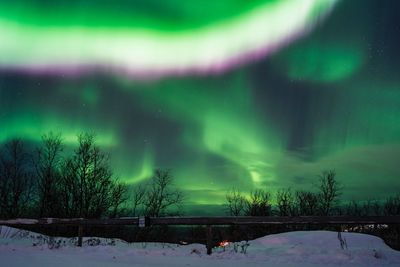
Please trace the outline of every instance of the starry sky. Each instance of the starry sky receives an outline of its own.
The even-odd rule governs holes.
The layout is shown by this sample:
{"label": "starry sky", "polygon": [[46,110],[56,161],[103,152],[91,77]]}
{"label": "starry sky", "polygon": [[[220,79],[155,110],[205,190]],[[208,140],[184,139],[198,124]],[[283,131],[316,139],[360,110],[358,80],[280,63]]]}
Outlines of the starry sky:
{"label": "starry sky", "polygon": [[246,192],[260,188],[275,192],[280,188],[312,189],[318,175],[324,170],[335,169],[338,180],[344,185],[343,200],[379,199],[399,192],[400,184],[400,20],[397,13],[400,4],[390,0],[220,0],[216,1],[178,0],[130,0],[110,1],[21,0],[0,2],[0,143],[19,136],[33,143],[40,141],[41,135],[50,131],[62,133],[65,145],[72,149],[76,143],[76,135],[82,131],[96,132],[98,144],[111,155],[111,164],[118,178],[132,185],[146,181],[157,167],[172,169],[176,185],[185,192],[188,210],[200,212],[224,204],[226,192],[234,187]]}

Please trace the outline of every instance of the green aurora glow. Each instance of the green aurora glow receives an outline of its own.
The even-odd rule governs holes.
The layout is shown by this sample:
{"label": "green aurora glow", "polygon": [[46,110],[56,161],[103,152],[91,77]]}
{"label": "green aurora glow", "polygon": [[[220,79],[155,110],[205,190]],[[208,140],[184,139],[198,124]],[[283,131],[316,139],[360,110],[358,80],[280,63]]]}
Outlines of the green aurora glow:
{"label": "green aurora glow", "polygon": [[[93,12],[102,20],[97,22],[90,16],[82,18],[82,9],[69,4],[65,7],[62,3],[58,5],[44,5],[45,12],[39,11],[30,4],[16,7],[5,4],[4,9],[14,11],[0,16],[0,64],[10,68],[21,68],[39,71],[56,71],[64,73],[68,70],[93,66],[119,72],[123,71],[136,77],[161,76],[172,73],[211,72],[221,72],[231,68],[238,62],[246,62],[255,57],[271,53],[281,46],[312,28],[316,22],[329,12],[337,0],[299,0],[295,2],[288,0],[263,2],[240,15],[233,16],[239,7],[249,8],[240,4],[231,9],[231,16],[223,20],[214,20],[213,12],[209,12],[209,22],[197,27],[173,31],[169,30],[140,25],[144,22],[133,14],[129,14],[132,21],[140,21],[139,25],[129,23],[122,19],[124,27],[118,23],[124,16],[114,16],[111,8],[108,16],[103,8],[111,3],[103,1],[91,7],[100,13]],[[120,5],[114,4],[121,14],[128,13],[122,9],[128,2],[124,1]],[[197,14],[197,2],[191,0],[193,13]],[[173,25],[186,25],[185,20],[177,22]],[[215,5],[210,5],[206,10],[213,10]],[[92,26],[89,22],[95,21],[97,27]],[[19,10],[18,16],[12,15]],[[128,5],[128,9],[137,10]],[[177,52],[180,56],[176,57]]]}
{"label": "green aurora glow", "polygon": [[[327,169],[335,169],[345,188],[343,200],[381,198],[400,191],[400,86],[399,70],[400,22],[395,11],[400,5],[388,0],[340,1],[333,7],[333,1],[301,0],[305,11],[303,31],[293,33],[293,25],[283,22],[294,15],[291,8],[282,9],[277,24],[267,28],[261,27],[246,35],[240,30],[235,38],[242,39],[252,35],[251,43],[264,40],[252,48],[247,42],[235,48],[234,55],[268,44],[274,28],[279,34],[271,39],[284,41],[273,47],[274,54],[265,53],[233,64],[228,71],[179,72],[159,79],[138,79],[118,70],[118,64],[100,64],[100,68],[89,68],[82,72],[33,72],[22,67],[44,62],[63,62],[70,51],[80,51],[73,60],[96,61],[89,53],[90,46],[71,49],[60,42],[50,43],[47,34],[53,29],[68,29],[81,26],[89,35],[80,40],[99,32],[100,40],[113,41],[118,32],[129,33],[134,40],[140,40],[137,30],[157,34],[158,49],[132,50],[126,55],[144,54],[139,60],[147,71],[163,65],[174,66],[186,62],[198,62],[226,49],[231,37],[224,44],[210,36],[211,47],[199,49],[195,44],[199,33],[222,32],[234,24],[236,29],[241,29],[244,22],[258,12],[270,11],[291,1],[265,0],[244,1],[238,0],[208,1],[203,6],[197,1],[159,0],[89,1],[30,1],[0,2],[0,25],[11,22],[20,30],[7,32],[18,38],[0,44],[0,143],[17,136],[36,142],[48,131],[62,132],[67,146],[72,146],[76,134],[82,131],[97,132],[99,144],[111,153],[114,170],[120,179],[132,184],[145,181],[156,167],[171,168],[176,178],[176,185],[185,191],[189,205],[216,205],[224,203],[226,191],[235,187],[247,192],[257,188],[265,188],[273,192],[282,187],[309,189],[319,173]],[[163,48],[163,40],[183,34],[187,43],[182,50]],[[128,56],[125,61],[129,63],[134,57]],[[113,52],[112,47],[103,51]]]}

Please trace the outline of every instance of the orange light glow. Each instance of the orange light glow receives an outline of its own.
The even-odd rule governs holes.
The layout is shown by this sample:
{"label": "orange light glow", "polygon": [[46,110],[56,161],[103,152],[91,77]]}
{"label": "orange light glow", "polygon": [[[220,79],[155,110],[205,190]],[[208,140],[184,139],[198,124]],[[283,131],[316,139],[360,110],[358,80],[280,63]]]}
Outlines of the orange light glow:
{"label": "orange light glow", "polygon": [[220,248],[221,247],[225,247],[229,245],[231,243],[229,241],[225,240],[219,243]]}

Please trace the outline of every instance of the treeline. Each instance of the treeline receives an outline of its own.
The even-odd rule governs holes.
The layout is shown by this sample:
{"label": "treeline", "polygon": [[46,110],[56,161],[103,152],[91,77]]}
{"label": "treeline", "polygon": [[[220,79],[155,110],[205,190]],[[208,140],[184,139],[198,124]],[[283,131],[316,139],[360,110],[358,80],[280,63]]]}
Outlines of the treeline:
{"label": "treeline", "polygon": [[[21,139],[14,139],[4,144],[0,149],[0,218],[35,217],[95,218],[120,216],[121,214],[136,215],[161,216],[166,214],[181,204],[184,195],[172,186],[173,178],[169,170],[156,170],[151,180],[145,184],[135,187],[133,195],[127,184],[120,182],[115,176],[110,166],[109,155],[101,150],[96,143],[95,134],[84,133],[77,135],[77,148],[71,153],[65,153],[65,149],[61,135],[50,133],[43,136],[41,144],[30,151]],[[133,210],[129,207],[133,206]]]}
{"label": "treeline", "polygon": [[[0,218],[35,217],[93,218],[142,215],[155,217],[169,215],[182,215],[183,193],[174,186],[171,170],[156,169],[152,177],[144,183],[131,186],[121,182],[116,178],[110,166],[109,155],[99,148],[94,134],[82,133],[77,136],[76,149],[66,153],[61,134],[48,133],[42,137],[40,144],[32,148],[20,139],[14,139],[0,146]],[[258,189],[246,195],[235,188],[226,194],[227,213],[232,216],[311,216],[350,215],[362,216],[371,215],[400,215],[400,195],[389,197],[383,201],[350,202],[344,205],[340,200],[343,188],[337,181],[335,171],[324,171],[316,182],[313,191],[294,191],[289,188],[279,189],[275,195],[263,189]]]}
{"label": "treeline", "polygon": [[[274,197],[268,190],[259,189],[251,192],[249,196],[246,196],[237,189],[233,189],[227,193],[226,197],[228,210],[228,214],[232,216],[270,216],[274,215],[283,216],[327,216],[338,215],[361,216],[400,215],[400,194],[395,196],[391,196],[382,201],[372,200],[361,202],[353,201],[346,203],[341,203],[340,196],[342,195],[343,187],[337,180],[335,171],[325,171],[319,176],[313,191],[294,191],[290,188],[285,188],[278,190]],[[275,205],[271,204],[275,201]]]}

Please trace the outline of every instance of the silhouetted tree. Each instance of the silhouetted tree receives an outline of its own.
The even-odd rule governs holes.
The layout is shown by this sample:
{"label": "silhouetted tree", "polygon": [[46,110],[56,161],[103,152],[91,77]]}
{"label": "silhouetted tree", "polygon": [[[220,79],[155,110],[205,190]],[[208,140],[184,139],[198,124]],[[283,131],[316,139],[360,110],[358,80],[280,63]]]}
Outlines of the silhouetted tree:
{"label": "silhouetted tree", "polygon": [[178,189],[173,187],[173,177],[171,174],[170,170],[156,169],[152,178],[146,189],[146,193],[143,200],[144,206],[144,214],[148,216],[152,216],[156,217],[165,215],[171,212],[171,208],[178,208],[175,212],[179,212],[179,208],[182,203],[183,199],[183,193]]}
{"label": "silhouetted tree", "polygon": [[51,133],[42,136],[42,145],[37,150],[33,160],[35,169],[37,186],[37,196],[39,216],[42,217],[56,217],[60,215],[60,189],[59,187],[61,174],[60,170],[62,162],[62,158],[61,153],[63,150],[61,135]]}
{"label": "silhouetted tree", "polygon": [[345,214],[351,216],[364,216],[367,214],[364,214],[364,209],[362,209],[362,205],[360,205],[357,201],[353,200],[346,204],[345,209]]}
{"label": "silhouetted tree", "polygon": [[141,184],[138,185],[136,185],[133,190],[132,203],[132,215],[134,216],[138,216],[140,213],[139,209],[142,208],[142,212],[145,199],[146,191],[146,187]]}
{"label": "silhouetted tree", "polygon": [[60,196],[62,211],[62,217],[79,217],[79,204],[80,198],[79,194],[83,193],[79,187],[79,182],[75,172],[75,164],[72,158],[67,158],[62,162],[60,184],[59,183],[60,189]]}
{"label": "silhouetted tree", "polygon": [[318,200],[319,198],[317,194],[312,192],[302,191],[297,191],[295,197],[296,195],[296,201],[297,211],[298,215],[305,216],[317,215],[318,211]]}
{"label": "silhouetted tree", "polygon": [[259,189],[252,192],[251,191],[250,198],[246,200],[245,209],[244,214],[247,216],[270,216],[271,214],[271,205],[270,201],[271,197],[270,193],[264,190]]}
{"label": "silhouetted tree", "polygon": [[32,187],[32,182],[29,163],[29,155],[25,150],[23,142],[19,139],[15,139],[5,144],[0,155],[0,216],[4,218],[15,218],[21,216],[26,210],[31,199]]}
{"label": "silhouetted tree", "polygon": [[384,203],[383,207],[383,211],[384,215],[400,215],[400,194],[398,194],[398,195],[387,198]]}
{"label": "silhouetted tree", "polygon": [[62,168],[61,183],[61,196],[63,209],[68,217],[76,217],[95,218],[103,216],[110,210],[114,209],[122,203],[124,198],[124,191],[123,187],[118,186],[113,176],[109,163],[108,155],[102,152],[99,147],[95,144],[95,136],[92,134],[85,133],[78,136],[78,147],[75,151],[73,156],[65,161]]}
{"label": "silhouetted tree", "polygon": [[378,201],[370,200],[359,202],[353,200],[351,201],[345,205],[345,209],[344,213],[347,215],[354,216],[377,216],[382,215],[382,206]]}
{"label": "silhouetted tree", "polygon": [[377,200],[373,200],[370,202],[371,210],[371,215],[376,216],[381,216],[382,214],[383,213],[381,204]]}
{"label": "silhouetted tree", "polygon": [[112,209],[110,215],[111,217],[115,217],[117,216],[122,205],[128,200],[127,189],[127,185],[123,183],[116,181],[113,184],[111,191],[111,206],[110,208]]}
{"label": "silhouetted tree", "polygon": [[288,189],[284,189],[278,190],[276,197],[278,212],[279,216],[292,216],[296,215],[295,199],[290,188],[286,188]]}
{"label": "silhouetted tree", "polygon": [[236,189],[234,188],[226,194],[226,197],[229,215],[234,216],[238,216],[243,215],[245,207],[246,201],[245,197]]}
{"label": "silhouetted tree", "polygon": [[335,171],[331,170],[329,171],[324,171],[319,177],[319,183],[318,187],[319,191],[319,200],[320,214],[326,216],[330,215],[335,204],[336,204],[341,193],[342,188],[336,179],[336,175]]}

